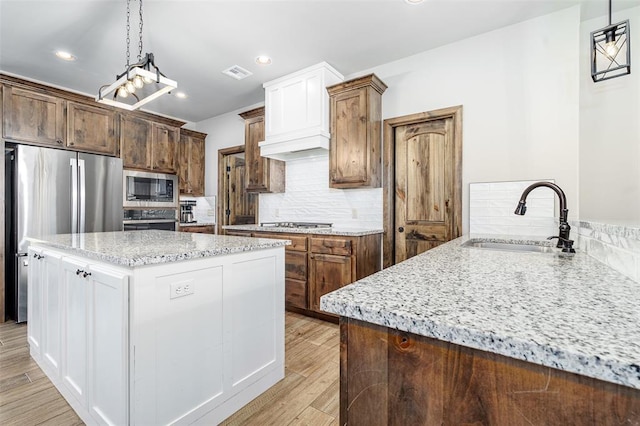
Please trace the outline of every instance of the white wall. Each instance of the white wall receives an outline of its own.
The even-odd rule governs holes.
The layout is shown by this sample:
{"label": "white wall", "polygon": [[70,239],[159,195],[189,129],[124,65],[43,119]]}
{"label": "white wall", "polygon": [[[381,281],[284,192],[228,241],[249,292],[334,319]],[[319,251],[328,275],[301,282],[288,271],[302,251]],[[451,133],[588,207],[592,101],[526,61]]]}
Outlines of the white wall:
{"label": "white wall", "polygon": [[631,51],[632,72],[628,75],[597,83],[593,82],[590,75],[590,32],[602,28],[608,24],[607,16],[583,22],[580,33],[580,191],[580,219],[603,223],[614,223],[640,226],[640,75],[637,70],[640,59],[640,6],[614,13],[612,23],[630,19]]}
{"label": "white wall", "polygon": [[218,157],[218,150],[221,149],[244,144],[244,121],[238,114],[264,105],[264,103],[256,104],[205,120],[198,122],[192,129],[207,134],[205,145],[205,196],[217,195]]}
{"label": "white wall", "polygon": [[[578,217],[579,40],[580,20],[579,6],[555,13],[531,20],[360,72],[348,78],[374,72],[390,87],[383,96],[383,118],[389,118],[456,105],[463,105],[463,232],[469,232],[469,182],[552,179],[563,188],[567,196],[571,220]],[[242,126],[227,114],[197,124],[197,129],[210,134],[207,140],[208,153],[216,152],[221,147],[242,143]],[[207,154],[206,192],[214,195],[217,175],[216,155]],[[368,205],[370,209],[382,209],[381,203]],[[346,209],[351,196],[346,189]],[[283,217],[280,213],[280,219],[304,219]]]}
{"label": "white wall", "polygon": [[579,33],[579,6],[501,29],[364,71],[357,75],[374,72],[390,87],[383,96],[383,118],[389,118],[463,104],[463,233],[469,231],[469,182],[553,179],[567,194],[570,219],[578,216],[578,127],[579,91],[578,77]]}

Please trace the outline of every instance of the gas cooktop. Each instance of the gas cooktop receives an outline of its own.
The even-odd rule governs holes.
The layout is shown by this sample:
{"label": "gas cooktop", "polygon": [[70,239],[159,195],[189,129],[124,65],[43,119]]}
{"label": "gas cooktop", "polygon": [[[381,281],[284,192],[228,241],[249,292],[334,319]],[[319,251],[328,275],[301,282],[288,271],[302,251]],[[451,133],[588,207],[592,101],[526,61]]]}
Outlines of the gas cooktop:
{"label": "gas cooktop", "polygon": [[302,222],[264,222],[259,224],[262,227],[274,227],[295,228],[331,228],[333,224],[329,223],[324,223]]}

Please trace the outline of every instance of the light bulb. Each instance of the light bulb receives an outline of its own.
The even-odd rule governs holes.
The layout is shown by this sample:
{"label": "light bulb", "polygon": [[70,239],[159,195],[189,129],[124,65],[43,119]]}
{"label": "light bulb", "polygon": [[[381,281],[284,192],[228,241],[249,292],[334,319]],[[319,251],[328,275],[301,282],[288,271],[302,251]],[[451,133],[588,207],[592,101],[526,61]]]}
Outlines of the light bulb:
{"label": "light bulb", "polygon": [[605,47],[605,51],[609,58],[614,58],[618,52],[618,48],[615,41],[611,41],[606,43]]}
{"label": "light bulb", "polygon": [[152,79],[146,76],[145,76],[142,78],[144,83],[146,84],[150,84],[154,82],[155,80]]}
{"label": "light bulb", "polygon": [[144,87],[144,82],[142,78],[138,75],[136,75],[133,80],[133,84],[135,88],[140,89]]}
{"label": "light bulb", "polygon": [[117,92],[117,94],[118,96],[124,98],[128,97],[129,93],[126,87],[124,86],[120,86]]}
{"label": "light bulb", "polygon": [[125,85],[126,90],[130,93],[134,93],[136,89],[133,83],[130,80],[126,82]]}

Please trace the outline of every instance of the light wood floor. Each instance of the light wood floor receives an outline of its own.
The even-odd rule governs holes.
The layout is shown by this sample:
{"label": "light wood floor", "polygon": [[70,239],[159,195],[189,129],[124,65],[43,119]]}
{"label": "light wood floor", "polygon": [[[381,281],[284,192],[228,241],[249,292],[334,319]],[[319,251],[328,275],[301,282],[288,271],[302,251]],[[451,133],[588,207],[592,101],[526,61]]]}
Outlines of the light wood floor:
{"label": "light wood floor", "polygon": [[[339,407],[339,329],[337,325],[287,312],[285,332],[285,378],[225,421],[222,425],[311,425],[315,426],[338,425]],[[0,324],[0,424],[25,426],[32,425],[83,425],[81,421],[29,355],[26,337],[26,326],[13,323]]]}

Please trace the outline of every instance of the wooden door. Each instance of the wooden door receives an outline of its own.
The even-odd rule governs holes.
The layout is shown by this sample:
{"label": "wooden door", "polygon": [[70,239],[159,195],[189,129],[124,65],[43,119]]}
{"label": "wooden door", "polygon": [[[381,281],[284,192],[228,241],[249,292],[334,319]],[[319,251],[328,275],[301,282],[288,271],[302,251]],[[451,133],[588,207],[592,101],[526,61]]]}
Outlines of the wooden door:
{"label": "wooden door", "polygon": [[152,169],[157,172],[166,173],[176,173],[176,164],[178,152],[179,131],[178,128],[162,125],[157,123],[153,123],[152,128]]}
{"label": "wooden door", "polygon": [[178,152],[178,170],[179,194],[191,194],[191,189],[189,177],[191,146],[192,137],[181,134]]}
{"label": "wooden door", "polygon": [[352,282],[352,260],[351,256],[342,256],[336,255],[311,253],[309,257],[310,276],[309,277],[309,308],[320,313],[320,297],[323,295],[338,289]]}
{"label": "wooden door", "polygon": [[118,154],[118,141],[116,135],[116,113],[111,110],[96,107],[78,103],[68,102],[68,115],[67,146],[85,152],[93,152],[115,156]]}
{"label": "wooden door", "polygon": [[65,100],[40,93],[8,86],[3,88],[3,138],[14,140],[60,147],[64,147],[65,133],[65,119],[64,114]]}
{"label": "wooden door", "polygon": [[453,138],[453,118],[446,118],[395,127],[395,263],[399,262],[435,247],[454,238],[454,208],[455,156]]}
{"label": "wooden door", "polygon": [[121,116],[120,125],[120,133],[121,155],[123,162],[123,167],[145,170],[151,170],[151,157],[152,129],[151,122],[137,117],[129,116]]}
{"label": "wooden door", "polygon": [[246,163],[244,158],[237,156],[227,156],[226,177],[226,224],[231,225],[256,223],[256,208],[258,195],[247,192],[245,188]]}

